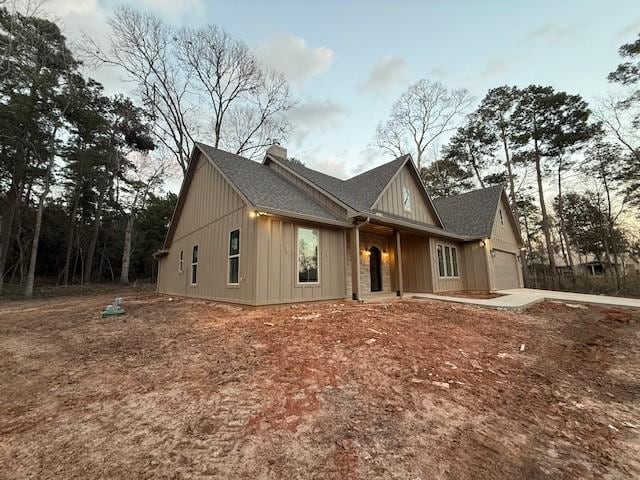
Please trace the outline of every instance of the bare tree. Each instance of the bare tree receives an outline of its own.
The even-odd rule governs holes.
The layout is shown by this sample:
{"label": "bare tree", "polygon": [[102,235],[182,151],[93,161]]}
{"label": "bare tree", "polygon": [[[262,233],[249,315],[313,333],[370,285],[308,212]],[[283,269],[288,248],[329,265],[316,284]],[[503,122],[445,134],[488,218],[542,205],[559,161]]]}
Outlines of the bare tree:
{"label": "bare tree", "polygon": [[376,143],[378,147],[389,152],[396,157],[411,152],[416,162],[419,170],[422,166],[423,156],[426,150],[433,141],[445,133],[456,129],[459,121],[470,106],[473,100],[469,92],[465,89],[457,89],[449,90],[441,83],[422,79],[409,87],[393,105],[389,119],[385,122],[378,124],[376,132]]}
{"label": "bare tree", "polygon": [[118,67],[125,72],[128,80],[134,84],[136,93],[154,120],[154,132],[157,142],[170,151],[184,174],[187,169],[190,152],[193,145],[196,126],[191,118],[195,110],[189,100],[189,90],[190,72],[182,67],[177,57],[177,38],[175,32],[158,17],[149,13],[142,13],[126,7],[119,7],[108,21],[111,28],[110,44],[106,51],[101,48],[97,42],[87,38],[85,52],[95,65],[109,65]]}
{"label": "bare tree", "polygon": [[213,24],[200,29],[183,29],[178,33],[179,57],[184,70],[191,72],[193,88],[207,100],[206,106],[212,117],[213,143],[215,147],[222,147],[228,150],[251,157],[261,148],[270,144],[273,138],[281,139],[288,133],[289,125],[283,115],[292,105],[289,86],[283,76],[260,65],[246,44],[232,37],[222,29]]}
{"label": "bare tree", "polygon": [[625,98],[613,95],[599,99],[598,106],[594,112],[594,116],[602,125],[607,133],[617,142],[621,144],[632,158],[640,164],[640,132],[637,127],[633,122],[634,112],[630,112],[625,105]]}

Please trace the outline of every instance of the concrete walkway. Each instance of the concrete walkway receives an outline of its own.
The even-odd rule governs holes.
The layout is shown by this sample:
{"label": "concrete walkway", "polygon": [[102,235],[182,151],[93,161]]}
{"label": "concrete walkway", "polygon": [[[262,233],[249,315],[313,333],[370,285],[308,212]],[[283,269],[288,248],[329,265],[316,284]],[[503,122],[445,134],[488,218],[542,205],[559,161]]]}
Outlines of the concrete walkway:
{"label": "concrete walkway", "polygon": [[552,300],[575,304],[589,304],[614,307],[631,308],[640,308],[640,299],[636,299],[608,296],[544,290],[522,289],[503,290],[496,292],[504,296],[488,299],[479,299],[456,297],[422,293],[409,293],[405,295],[420,299],[428,299],[480,306],[491,308],[521,311],[534,304],[546,300]]}

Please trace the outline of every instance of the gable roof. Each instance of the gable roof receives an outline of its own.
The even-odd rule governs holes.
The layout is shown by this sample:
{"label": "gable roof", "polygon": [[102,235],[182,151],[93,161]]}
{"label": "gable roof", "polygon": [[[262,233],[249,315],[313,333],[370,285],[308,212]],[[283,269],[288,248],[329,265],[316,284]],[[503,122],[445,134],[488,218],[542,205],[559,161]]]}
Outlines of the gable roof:
{"label": "gable roof", "polygon": [[277,162],[305,179],[316,187],[332,196],[349,207],[359,212],[369,212],[379,196],[397,172],[405,163],[409,159],[407,154],[389,162],[346,180],[340,179],[311,169],[300,163],[277,157],[269,156],[270,159]]}
{"label": "gable roof", "polygon": [[489,238],[491,235],[498,205],[503,192],[503,185],[498,185],[476,190],[458,195],[433,199],[434,203],[446,229],[465,236]]}
{"label": "gable roof", "polygon": [[197,142],[196,145],[204,154],[219,170],[223,175],[254,208],[294,214],[335,222],[343,222],[344,219],[339,217],[289,181],[267,166],[234,154]]}

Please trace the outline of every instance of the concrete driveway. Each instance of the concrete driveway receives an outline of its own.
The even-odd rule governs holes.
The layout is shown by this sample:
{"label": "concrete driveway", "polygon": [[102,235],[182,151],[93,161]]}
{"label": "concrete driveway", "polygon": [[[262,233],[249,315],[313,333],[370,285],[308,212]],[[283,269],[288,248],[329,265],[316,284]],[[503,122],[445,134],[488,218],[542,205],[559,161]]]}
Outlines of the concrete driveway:
{"label": "concrete driveway", "polygon": [[545,300],[554,300],[574,304],[589,304],[605,306],[640,309],[640,299],[566,292],[523,288],[503,290],[496,292],[504,296],[490,299],[474,299],[422,293],[406,294],[416,298],[420,298],[483,306],[491,308],[515,310],[519,311],[525,309],[529,306]]}

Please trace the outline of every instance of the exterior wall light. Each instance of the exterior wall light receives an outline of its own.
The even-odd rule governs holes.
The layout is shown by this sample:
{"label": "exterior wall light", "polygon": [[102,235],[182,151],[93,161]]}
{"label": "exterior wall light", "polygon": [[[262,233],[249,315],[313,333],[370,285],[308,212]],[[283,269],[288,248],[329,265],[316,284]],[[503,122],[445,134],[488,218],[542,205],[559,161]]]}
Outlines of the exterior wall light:
{"label": "exterior wall light", "polygon": [[482,248],[485,247],[486,244],[484,240],[480,240],[479,242],[479,246]]}

